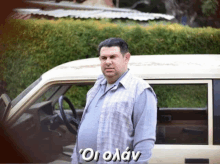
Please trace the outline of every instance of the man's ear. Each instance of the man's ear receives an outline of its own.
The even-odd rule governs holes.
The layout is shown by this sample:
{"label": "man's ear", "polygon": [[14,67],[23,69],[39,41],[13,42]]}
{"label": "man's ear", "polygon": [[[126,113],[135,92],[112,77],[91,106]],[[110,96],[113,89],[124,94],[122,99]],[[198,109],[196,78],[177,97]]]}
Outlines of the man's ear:
{"label": "man's ear", "polygon": [[131,54],[128,52],[124,55],[124,56],[126,63],[128,63],[130,59]]}

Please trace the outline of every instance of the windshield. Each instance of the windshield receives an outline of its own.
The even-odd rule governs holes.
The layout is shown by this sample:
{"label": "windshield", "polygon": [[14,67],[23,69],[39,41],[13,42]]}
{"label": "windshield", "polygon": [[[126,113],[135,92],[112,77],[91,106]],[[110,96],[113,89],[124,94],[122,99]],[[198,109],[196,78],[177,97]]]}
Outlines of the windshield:
{"label": "windshield", "polygon": [[13,106],[14,106],[26,95],[40,82],[42,78],[41,77],[35,81],[30,85],[22,92],[14,99],[13,99],[11,103],[13,108]]}

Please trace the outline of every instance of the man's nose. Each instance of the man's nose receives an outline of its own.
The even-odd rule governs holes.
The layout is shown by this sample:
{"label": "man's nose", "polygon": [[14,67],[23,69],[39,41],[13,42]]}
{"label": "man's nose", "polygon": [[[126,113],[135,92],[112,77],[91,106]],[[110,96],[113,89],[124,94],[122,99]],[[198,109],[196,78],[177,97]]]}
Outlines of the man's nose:
{"label": "man's nose", "polygon": [[108,65],[112,63],[110,62],[112,62],[110,58],[107,58],[106,60],[106,64],[108,64]]}

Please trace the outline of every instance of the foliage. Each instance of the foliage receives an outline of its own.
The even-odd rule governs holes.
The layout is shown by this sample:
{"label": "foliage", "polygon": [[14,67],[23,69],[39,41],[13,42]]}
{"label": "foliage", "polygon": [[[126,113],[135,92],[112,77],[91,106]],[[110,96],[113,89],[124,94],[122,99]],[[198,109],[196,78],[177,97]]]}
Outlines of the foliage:
{"label": "foliage", "polygon": [[[96,21],[98,20],[57,19],[59,20],[12,20],[0,27],[2,34],[0,37],[1,59],[0,66],[2,75],[0,79],[6,81],[7,85],[7,92],[12,99],[39,77],[43,73],[56,66],[66,62],[79,59],[95,57],[97,56],[97,45],[103,40],[110,37],[120,37],[127,41],[130,51],[132,55],[165,54],[218,54],[220,51],[219,47],[220,43],[220,30],[211,28],[194,28],[196,29],[175,24],[152,24],[146,27],[143,27],[134,23],[127,27],[123,22],[115,25],[108,20]],[[77,99],[73,94],[69,96]],[[80,102],[76,102],[80,106],[83,104]]]}
{"label": "foliage", "polygon": [[207,91],[207,85],[203,84],[198,84],[196,85],[153,85],[153,88],[156,94],[157,94],[158,102],[158,106],[160,107],[179,108],[185,108],[183,107],[192,108],[203,108],[207,106],[207,96],[208,98]]}
{"label": "foliage", "polygon": [[86,101],[86,95],[90,88],[91,90],[92,86],[93,85],[88,85],[86,86],[72,86],[70,90],[67,90],[69,91],[65,94],[71,101],[72,103],[73,101],[74,106],[78,109],[83,109],[85,107]]}
{"label": "foliage", "polygon": [[206,14],[204,15],[209,16],[213,14],[213,15],[217,13],[216,12],[218,8],[219,5],[218,0],[205,0],[203,1],[202,2],[202,6],[201,6],[203,14]]}
{"label": "foliage", "polygon": [[[161,0],[128,0],[130,1],[126,0],[120,0],[119,3],[119,7],[122,8],[132,8],[143,12],[160,13],[166,13],[166,10],[164,2]],[[116,4],[116,0],[113,0],[113,3]]]}

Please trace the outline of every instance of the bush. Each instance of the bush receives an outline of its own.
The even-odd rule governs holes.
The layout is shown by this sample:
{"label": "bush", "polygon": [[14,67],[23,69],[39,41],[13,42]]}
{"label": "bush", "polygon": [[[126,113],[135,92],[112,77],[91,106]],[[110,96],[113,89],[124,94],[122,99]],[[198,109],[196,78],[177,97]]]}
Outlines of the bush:
{"label": "bush", "polygon": [[85,20],[60,19],[56,20],[14,20],[8,21],[5,25],[0,27],[1,36],[0,37],[1,59],[0,65],[1,71],[1,81],[6,81],[8,94],[12,99],[35,80],[44,72],[58,65],[69,61],[86,58],[97,57],[97,45],[103,40],[110,37],[121,37],[128,43],[130,51],[132,55],[181,54],[218,54],[220,45],[220,30],[211,28],[195,28],[185,27],[177,24],[157,25],[155,24],[147,27],[143,27],[139,25],[125,26],[114,24],[107,21]]}

